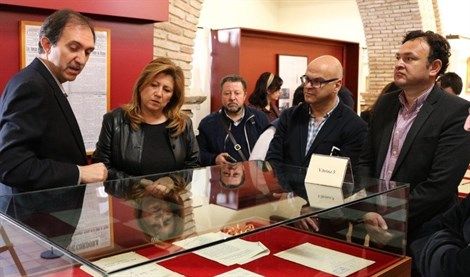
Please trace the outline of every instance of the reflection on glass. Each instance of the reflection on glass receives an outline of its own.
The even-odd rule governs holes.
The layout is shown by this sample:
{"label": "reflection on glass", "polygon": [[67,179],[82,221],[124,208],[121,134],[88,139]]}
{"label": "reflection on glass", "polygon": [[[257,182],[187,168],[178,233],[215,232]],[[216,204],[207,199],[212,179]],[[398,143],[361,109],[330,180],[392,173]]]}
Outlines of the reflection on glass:
{"label": "reflection on glass", "polygon": [[210,203],[216,204],[236,210],[279,200],[276,194],[284,193],[284,189],[280,186],[274,171],[263,162],[259,161],[252,161],[243,163],[225,164],[211,168],[211,188]]}
{"label": "reflection on glass", "polygon": [[183,234],[185,226],[185,215],[189,213],[190,205],[189,191],[186,190],[186,184],[183,178],[176,176],[167,176],[160,178],[153,182],[147,179],[143,179],[135,185],[132,195],[133,200],[136,206],[135,212],[138,225],[146,235],[150,236],[152,242],[163,241],[175,238]]}
{"label": "reflection on glass", "polygon": [[[307,197],[305,179],[305,168],[282,165],[271,166],[263,161],[247,161],[247,162],[117,180],[89,186],[64,187],[56,190],[38,191],[10,197],[6,216],[32,231],[36,235],[53,242],[88,263],[99,259],[133,251],[152,260],[158,261],[183,252],[194,250],[178,247],[173,243],[191,237],[224,231],[235,236],[251,236],[270,237],[270,233],[287,234],[291,243],[300,244],[302,240],[323,236],[358,245],[362,248],[366,245],[386,250],[395,249],[394,253],[403,254],[406,241],[407,192],[408,184],[385,184],[378,179],[361,180],[355,184],[347,183],[337,193],[340,201],[331,205],[320,206],[317,200]],[[377,213],[383,216],[393,237],[386,241],[376,237],[366,226],[368,213]],[[82,235],[75,231],[80,215],[86,215],[88,225],[81,229]],[[72,235],[76,241],[76,245],[88,245],[96,240],[97,244],[86,249],[76,247],[67,249]],[[86,187],[87,193],[82,192]]]}
{"label": "reflection on glass", "polygon": [[[117,192],[116,187],[120,187],[120,196],[129,202],[134,211],[136,225],[144,234],[148,241],[155,243],[185,237],[193,232],[194,226],[191,203],[191,193],[189,190],[189,182],[184,177],[177,174],[171,174],[169,175],[163,175],[153,178],[144,178],[137,181],[121,183],[115,182],[108,184],[107,191],[110,193]],[[123,184],[128,190],[122,190]]]}
{"label": "reflection on glass", "polygon": [[220,166],[220,182],[222,186],[229,189],[234,188],[236,188],[243,184],[245,179],[245,175],[244,168],[242,163],[235,163],[233,164],[224,164]]}
{"label": "reflection on glass", "polygon": [[15,218],[24,225],[47,237],[53,243],[62,248],[68,248],[82,212],[82,208],[86,186],[78,186],[64,189],[53,189],[44,191],[41,193],[25,193],[9,196],[10,200],[5,213],[10,217]]}
{"label": "reflection on glass", "polygon": [[[357,244],[391,252],[401,255],[405,255],[408,205],[407,207],[408,189],[394,190],[399,185],[395,182],[369,179],[369,184],[376,184],[373,186],[367,185],[361,189],[359,185],[353,188],[352,184],[344,183],[342,188],[326,188],[322,186],[312,186],[312,184],[305,184],[313,191],[310,195],[322,196],[313,199],[309,196],[309,205],[302,207],[301,214],[315,214],[314,216],[306,217],[293,223],[292,226],[305,231],[316,233]],[[366,198],[371,191],[380,193],[373,197]],[[324,211],[323,210],[334,207],[338,207],[333,209]],[[358,198],[365,200],[357,202]]]}

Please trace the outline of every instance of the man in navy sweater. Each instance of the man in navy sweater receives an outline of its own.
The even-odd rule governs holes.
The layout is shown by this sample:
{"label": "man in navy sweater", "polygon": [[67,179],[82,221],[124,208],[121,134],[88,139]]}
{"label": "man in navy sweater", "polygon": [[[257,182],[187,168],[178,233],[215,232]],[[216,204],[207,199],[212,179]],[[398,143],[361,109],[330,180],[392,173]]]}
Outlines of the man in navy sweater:
{"label": "man in navy sweater", "polygon": [[241,76],[235,75],[228,75],[222,79],[221,83],[222,103],[223,107],[219,111],[212,113],[204,118],[200,123],[199,128],[199,134],[197,138],[200,150],[200,159],[201,165],[207,166],[217,164],[223,164],[243,161],[248,159],[255,144],[262,132],[266,129],[269,124],[267,117],[263,112],[248,107],[244,104],[247,95],[246,90],[246,82]]}

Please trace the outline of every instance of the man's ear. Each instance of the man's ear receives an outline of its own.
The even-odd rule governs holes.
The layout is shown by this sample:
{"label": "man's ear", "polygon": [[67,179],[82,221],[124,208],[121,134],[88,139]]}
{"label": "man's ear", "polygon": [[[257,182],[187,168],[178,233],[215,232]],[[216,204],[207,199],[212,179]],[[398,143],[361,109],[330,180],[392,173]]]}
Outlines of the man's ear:
{"label": "man's ear", "polygon": [[336,93],[338,93],[342,86],[342,79],[339,80],[335,82],[335,87]]}
{"label": "man's ear", "polygon": [[436,78],[439,74],[440,69],[441,71],[442,65],[442,61],[439,59],[437,59],[433,61],[430,66],[430,76],[435,76]]}
{"label": "man's ear", "polygon": [[50,41],[47,37],[43,36],[42,38],[41,36],[40,42],[43,49],[46,54],[48,54],[50,51],[52,47],[52,43]]}

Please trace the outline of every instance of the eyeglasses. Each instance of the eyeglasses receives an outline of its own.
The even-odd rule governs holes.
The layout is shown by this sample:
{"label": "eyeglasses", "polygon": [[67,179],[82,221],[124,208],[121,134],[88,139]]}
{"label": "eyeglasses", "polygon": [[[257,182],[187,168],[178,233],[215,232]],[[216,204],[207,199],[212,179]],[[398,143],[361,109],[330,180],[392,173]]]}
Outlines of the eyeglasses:
{"label": "eyeglasses", "polygon": [[311,79],[306,75],[304,75],[300,77],[301,82],[303,86],[307,85],[308,83],[314,88],[320,88],[331,82],[338,80],[338,78],[328,79],[329,80],[315,79]]}

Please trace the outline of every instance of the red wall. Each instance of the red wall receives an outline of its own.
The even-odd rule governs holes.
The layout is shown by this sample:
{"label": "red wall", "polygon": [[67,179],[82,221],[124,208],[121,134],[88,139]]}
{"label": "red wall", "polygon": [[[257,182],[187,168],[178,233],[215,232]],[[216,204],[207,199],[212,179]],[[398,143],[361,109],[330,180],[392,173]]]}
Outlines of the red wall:
{"label": "red wall", "polygon": [[76,11],[90,14],[103,15],[131,18],[152,21],[168,21],[168,8],[169,10],[168,0],[95,0],[63,1],[65,0],[0,0],[0,4],[6,4],[8,5],[55,10],[68,8]]}
{"label": "red wall", "polygon": [[[301,56],[307,56],[308,62],[321,55],[331,55],[337,57],[343,64],[343,45],[335,43],[325,44],[316,43],[314,44],[301,41],[287,40],[281,37],[263,36],[257,36],[246,35],[242,37],[242,47],[240,53],[240,65],[240,74],[246,77],[248,84],[248,91],[253,91],[257,80],[260,74],[266,71],[278,72],[277,55],[282,54]],[[252,61],[256,58],[256,62]]]}
{"label": "red wall", "polygon": [[283,54],[303,56],[308,56],[308,62],[321,55],[332,55],[339,59],[343,66],[344,70],[343,84],[353,93],[353,99],[357,102],[359,54],[359,44],[355,43],[326,39],[281,33],[247,29],[234,28],[232,29],[216,30],[212,31],[212,42],[213,56],[211,90],[211,111],[218,110],[221,106],[219,81],[225,75],[234,73],[239,74],[247,80],[247,91],[249,95],[252,92],[259,75],[266,71],[274,72],[278,73],[277,54]]}
{"label": "red wall", "polygon": [[[130,20],[105,16],[87,15],[92,18],[96,27],[103,27],[111,30],[111,76],[110,95],[111,101],[110,105],[111,109],[121,105],[129,101],[131,94],[133,85],[142,68],[153,58],[153,23],[146,21],[142,21]],[[2,93],[5,86],[8,81],[20,68],[19,20],[42,21],[52,12],[47,10],[0,5],[0,31],[2,39],[2,48],[5,50],[0,53],[0,58],[2,62],[0,69],[0,94]]]}

